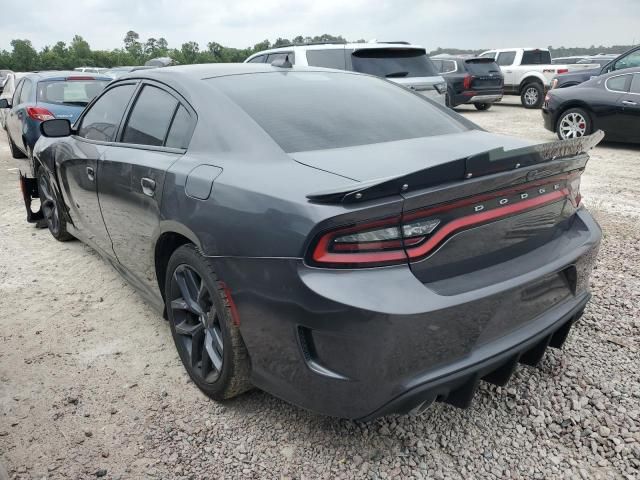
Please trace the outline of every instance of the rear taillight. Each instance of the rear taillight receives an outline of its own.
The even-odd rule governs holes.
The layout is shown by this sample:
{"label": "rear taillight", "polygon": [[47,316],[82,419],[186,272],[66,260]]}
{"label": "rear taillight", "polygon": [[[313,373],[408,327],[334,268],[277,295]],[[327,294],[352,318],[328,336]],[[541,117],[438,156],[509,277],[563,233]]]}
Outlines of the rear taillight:
{"label": "rear taillight", "polygon": [[464,78],[463,81],[463,87],[466,89],[470,89],[474,78],[472,75],[467,74]]}
{"label": "rear taillight", "polygon": [[48,110],[44,108],[40,107],[27,107],[26,111],[28,116],[32,119],[40,121],[55,119],[55,116]]}
{"label": "rear taillight", "polygon": [[550,89],[555,89],[557,87],[558,83],[558,79],[556,78],[554,78],[551,83]]}
{"label": "rear taillight", "polygon": [[449,237],[460,231],[562,200],[569,197],[575,208],[580,204],[579,184],[580,179],[578,175],[549,178],[510,189],[480,195],[437,206],[430,207],[375,221],[346,226],[322,233],[313,244],[308,259],[315,266],[350,268],[392,265],[421,260],[432,253]]}
{"label": "rear taillight", "polygon": [[570,71],[566,68],[560,68],[562,69],[557,69],[557,73],[560,74],[568,73]]}

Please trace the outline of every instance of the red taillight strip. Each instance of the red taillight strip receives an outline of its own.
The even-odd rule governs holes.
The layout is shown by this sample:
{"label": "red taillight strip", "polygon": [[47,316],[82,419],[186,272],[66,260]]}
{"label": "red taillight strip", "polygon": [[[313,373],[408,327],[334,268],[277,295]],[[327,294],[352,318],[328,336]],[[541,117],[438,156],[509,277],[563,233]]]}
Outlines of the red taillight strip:
{"label": "red taillight strip", "polygon": [[458,231],[480,224],[542,206],[542,205],[554,202],[567,197],[570,192],[565,188],[534,198],[503,207],[498,208],[470,215],[456,219],[442,226],[433,236],[429,237],[427,241],[416,247],[406,249],[408,255],[410,260],[414,260],[425,256],[443,241],[448,236]]}
{"label": "red taillight strip", "polygon": [[364,263],[386,263],[391,262],[406,261],[407,256],[404,250],[352,253],[333,253],[328,251],[330,242],[336,235],[334,231],[321,237],[313,252],[313,261],[320,263],[347,264]]}

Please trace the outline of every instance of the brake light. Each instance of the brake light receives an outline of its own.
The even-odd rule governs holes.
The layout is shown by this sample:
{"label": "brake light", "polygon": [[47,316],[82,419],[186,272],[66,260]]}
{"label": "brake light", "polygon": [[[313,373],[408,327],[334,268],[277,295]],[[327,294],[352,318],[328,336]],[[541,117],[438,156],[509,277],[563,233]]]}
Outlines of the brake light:
{"label": "brake light", "polygon": [[562,74],[570,72],[569,71],[569,69],[565,68],[561,68],[563,69],[558,69],[557,72],[558,74]]}
{"label": "brake light", "polygon": [[321,234],[311,247],[309,260],[316,266],[350,268],[392,265],[421,260],[436,250],[445,240],[459,231],[569,198],[575,208],[580,204],[579,184],[581,176],[577,175],[549,178],[510,189],[485,194],[370,222],[341,227]]}
{"label": "brake light", "polygon": [[26,111],[28,116],[32,119],[40,121],[55,119],[55,116],[48,110],[44,108],[40,107],[27,107]]}
{"label": "brake light", "polygon": [[464,78],[463,81],[463,87],[466,89],[470,89],[474,78],[472,75],[467,74]]}

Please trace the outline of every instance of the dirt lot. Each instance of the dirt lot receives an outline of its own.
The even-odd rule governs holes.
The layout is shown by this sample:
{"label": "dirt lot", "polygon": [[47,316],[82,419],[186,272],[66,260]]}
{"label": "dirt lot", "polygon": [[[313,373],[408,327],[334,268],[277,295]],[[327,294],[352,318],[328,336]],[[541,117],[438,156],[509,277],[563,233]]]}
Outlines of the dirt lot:
{"label": "dirt lot", "polygon": [[[318,417],[256,390],[224,406],[207,400],[188,380],[175,352],[168,326],[107,263],[80,242],[56,243],[46,231],[25,224],[15,171],[3,133],[0,142],[0,460],[11,478],[318,478],[610,478],[640,479],[640,147],[606,145],[595,149],[583,181],[583,195],[604,229],[604,239],[593,281],[594,299],[562,351],[550,351],[538,368],[521,367],[506,389],[483,384],[471,408],[463,411],[439,403],[417,417],[388,417],[368,424]],[[463,108],[462,113],[488,130],[540,140],[554,140],[554,136],[543,129],[539,111],[528,111],[514,104],[497,106],[486,112]]]}

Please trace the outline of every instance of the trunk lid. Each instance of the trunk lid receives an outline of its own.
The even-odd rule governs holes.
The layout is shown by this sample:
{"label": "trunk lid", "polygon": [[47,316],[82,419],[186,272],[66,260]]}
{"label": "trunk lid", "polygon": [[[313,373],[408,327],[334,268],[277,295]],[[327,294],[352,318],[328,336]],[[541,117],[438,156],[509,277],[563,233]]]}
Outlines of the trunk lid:
{"label": "trunk lid", "polygon": [[475,58],[473,59],[464,60],[465,66],[468,73],[472,76],[471,85],[471,90],[494,90],[503,86],[503,76],[499,67],[492,58]]}

